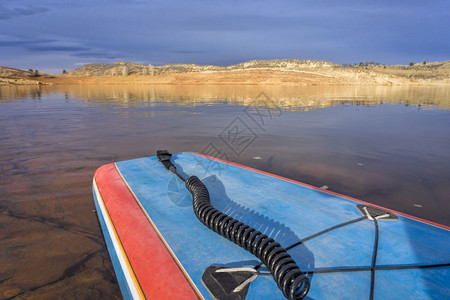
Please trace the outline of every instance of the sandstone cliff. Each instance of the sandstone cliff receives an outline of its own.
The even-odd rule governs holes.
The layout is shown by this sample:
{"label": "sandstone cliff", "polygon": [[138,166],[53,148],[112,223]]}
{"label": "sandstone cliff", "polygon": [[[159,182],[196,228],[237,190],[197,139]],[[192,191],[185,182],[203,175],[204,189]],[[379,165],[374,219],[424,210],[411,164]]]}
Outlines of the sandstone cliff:
{"label": "sandstone cliff", "polygon": [[[429,63],[418,63],[414,64],[389,66],[373,63],[363,63],[352,65],[340,65],[324,61],[302,60],[295,59],[287,60],[278,59],[274,60],[255,60],[229,66],[222,66],[187,64],[176,64],[156,66],[122,62],[118,62],[111,64],[89,64],[69,72],[67,76],[115,76],[144,75],[157,76],[182,73],[203,73],[228,72],[236,74],[247,73],[255,78],[260,70],[260,75],[267,76],[269,70],[275,76],[279,76],[281,72],[293,78],[283,81],[295,83],[295,77],[317,76],[317,84],[323,83],[372,84],[394,85],[411,84],[450,84],[450,61]],[[204,77],[199,81],[205,81]],[[193,75],[194,78],[200,75]]]}

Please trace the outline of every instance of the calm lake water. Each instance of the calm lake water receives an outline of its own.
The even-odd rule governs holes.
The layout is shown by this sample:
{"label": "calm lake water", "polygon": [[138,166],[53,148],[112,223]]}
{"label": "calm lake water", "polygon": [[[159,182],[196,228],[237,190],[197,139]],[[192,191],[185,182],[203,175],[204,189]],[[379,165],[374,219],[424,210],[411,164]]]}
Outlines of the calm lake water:
{"label": "calm lake water", "polygon": [[92,175],[98,166],[111,162],[152,155],[159,149],[167,149],[172,152],[196,151],[208,154],[318,186],[328,186],[330,190],[450,226],[450,87],[319,87],[221,86],[107,86],[103,87],[57,86],[53,87],[0,87],[0,299],[16,298],[51,299],[115,299],[121,296],[97,220],[91,190]]}

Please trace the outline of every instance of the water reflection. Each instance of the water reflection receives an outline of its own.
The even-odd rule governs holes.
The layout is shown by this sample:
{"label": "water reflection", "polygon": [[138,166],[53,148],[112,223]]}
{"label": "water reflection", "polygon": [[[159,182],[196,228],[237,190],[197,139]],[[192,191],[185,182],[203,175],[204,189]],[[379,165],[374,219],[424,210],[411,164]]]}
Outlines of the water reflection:
{"label": "water reflection", "polygon": [[141,105],[146,101],[148,105],[161,102],[170,103],[174,105],[191,105],[218,104],[222,103],[238,105],[248,105],[259,100],[263,106],[269,97],[271,104],[286,108],[291,110],[313,108],[321,108],[340,104],[363,105],[376,105],[385,103],[408,105],[416,105],[426,109],[448,109],[450,105],[450,87],[446,86],[381,86],[359,85],[323,86],[293,86],[225,85],[158,85],[154,86],[142,85],[123,86],[115,85],[94,86],[90,85],[73,85],[71,86],[12,86],[0,87],[0,100],[8,100],[29,98],[36,99],[56,93],[64,95],[66,99],[75,98],[92,103],[99,102],[104,104],[111,102],[117,105],[121,104],[127,106],[137,102]]}

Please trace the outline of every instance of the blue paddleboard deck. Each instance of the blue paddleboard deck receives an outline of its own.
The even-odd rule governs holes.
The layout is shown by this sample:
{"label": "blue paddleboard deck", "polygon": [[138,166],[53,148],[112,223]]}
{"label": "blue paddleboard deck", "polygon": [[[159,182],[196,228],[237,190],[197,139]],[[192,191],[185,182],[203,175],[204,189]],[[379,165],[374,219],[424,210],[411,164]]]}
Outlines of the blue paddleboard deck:
{"label": "blue paddleboard deck", "polygon": [[[208,188],[212,205],[222,212],[272,237],[286,249],[310,281],[309,299],[371,299],[394,299],[403,298],[440,299],[450,298],[450,232],[448,227],[382,208],[381,212],[362,201],[263,172],[194,153],[173,154],[171,161],[185,178],[196,174]],[[260,262],[255,256],[209,229],[198,220],[192,208],[192,197],[181,180],[162,165],[155,156],[113,163],[102,167],[94,175],[94,197],[101,226],[124,298],[165,298],[176,297],[213,299],[212,295],[202,281],[202,276],[208,267],[215,266],[228,268],[257,266]],[[260,275],[249,284],[246,299],[285,299],[273,277]],[[267,269],[263,266],[257,272],[266,273]]]}

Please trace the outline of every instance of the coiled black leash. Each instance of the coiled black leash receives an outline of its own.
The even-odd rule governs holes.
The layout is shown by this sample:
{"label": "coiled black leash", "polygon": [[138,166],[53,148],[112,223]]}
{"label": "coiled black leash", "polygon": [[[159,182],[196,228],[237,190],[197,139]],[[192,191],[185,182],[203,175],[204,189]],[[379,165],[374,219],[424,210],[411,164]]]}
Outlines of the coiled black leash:
{"label": "coiled black leash", "polygon": [[280,288],[286,298],[291,299],[303,299],[307,294],[310,287],[310,282],[308,278],[300,269],[292,258],[282,246],[273,239],[265,234],[223,213],[216,209],[211,205],[209,193],[206,187],[198,177],[192,176],[186,179],[177,172],[176,167],[170,162],[171,154],[166,150],[157,150],[157,157],[164,167],[172,172],[184,182],[193,199],[193,209],[198,219],[205,225],[212,230],[248,251],[257,257],[265,264]]}

